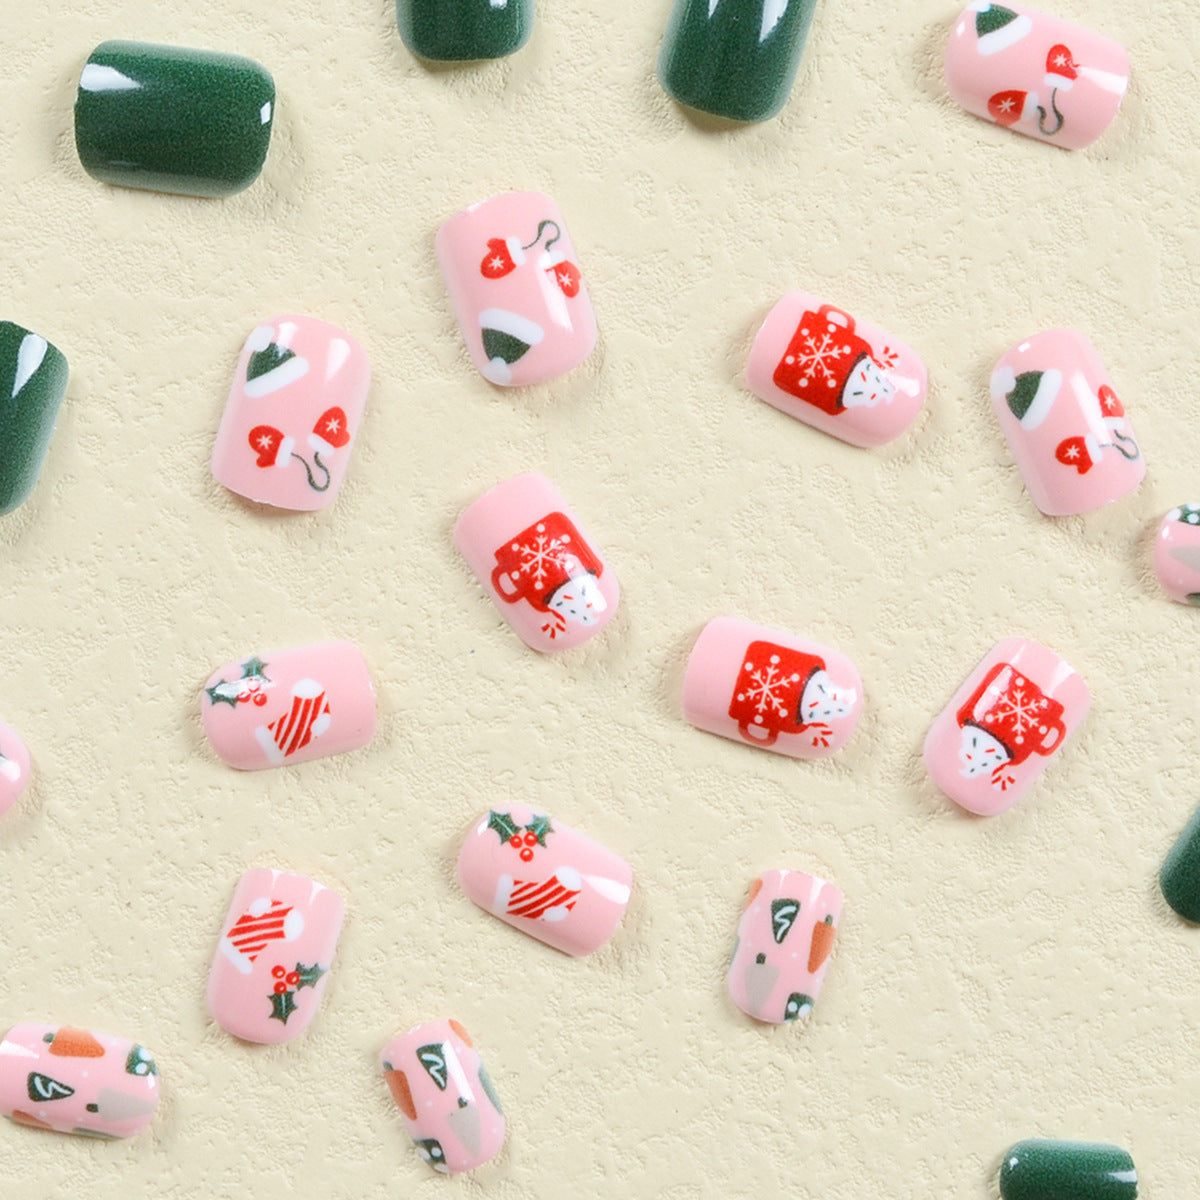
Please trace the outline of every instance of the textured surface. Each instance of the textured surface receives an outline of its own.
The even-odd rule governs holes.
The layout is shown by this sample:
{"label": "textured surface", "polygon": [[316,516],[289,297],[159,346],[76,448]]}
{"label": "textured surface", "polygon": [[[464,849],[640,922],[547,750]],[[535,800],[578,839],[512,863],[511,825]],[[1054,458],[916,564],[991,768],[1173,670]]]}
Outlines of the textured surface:
{"label": "textured surface", "polygon": [[[1160,898],[1156,870],[1196,805],[1195,612],[1160,595],[1149,559],[1158,518],[1196,493],[1200,400],[1190,374],[1200,308],[1195,22],[1179,0],[1145,9],[1063,0],[1058,11],[1128,42],[1135,74],[1124,112],[1096,148],[1071,155],[968,117],[943,93],[940,56],[958,5],[922,0],[893,10],[842,0],[817,14],[791,102],[776,120],[745,131],[700,127],[664,96],[653,70],[669,4],[547,3],[526,50],[490,66],[429,70],[401,45],[392,0],[333,0],[318,6],[89,0],[66,12],[2,0],[10,52],[0,85],[5,311],[67,354],[72,380],[39,486],[0,526],[1,715],[26,737],[38,776],[0,826],[0,1014],[121,1032],[155,1051],[164,1098],[152,1132],[106,1146],[0,1125],[0,1191],[27,1200],[275,1196],[296,1189],[331,1200],[445,1197],[727,1197],[992,1199],[1002,1152],[1020,1137],[1061,1136],[1122,1145],[1139,1165],[1145,1197],[1188,1197],[1200,1175],[1200,938]],[[219,202],[109,188],[85,176],[73,151],[72,108],[78,71],[97,42],[115,36],[252,53],[276,78],[279,111],[264,175],[249,190]],[[371,354],[375,381],[346,487],[330,511],[304,516],[257,512],[213,483],[207,463],[240,346],[257,320],[304,311],[348,329]],[[514,186],[546,190],[567,214],[601,322],[598,353],[570,377],[527,392],[495,390],[470,367],[434,262],[434,228],[461,205]],[[1026,497],[987,398],[993,361],[1020,336],[1066,323],[1097,343],[1139,434],[1150,472],[1139,492],[1088,518],[1044,519]],[[1010,633],[1042,640],[1082,671],[1096,700],[1087,725],[1019,807],[990,821],[965,817],[924,778],[919,749],[929,723],[987,647]],[[603,636],[565,656],[535,655],[507,628],[450,544],[454,518],[484,487],[529,468],[562,486],[620,576],[625,601]],[[903,439],[870,453],[822,437],[752,397],[738,380],[756,326],[782,293],[800,286],[881,325],[922,352],[932,379],[928,407]],[[844,752],[801,764],[691,730],[678,715],[683,662],[704,621],[724,611],[810,637],[848,653],[865,679],[865,717]],[[371,663],[382,706],[377,741],[353,755],[250,776],[229,770],[204,747],[196,697],[211,666],[245,650],[352,637]],[[569,960],[479,912],[455,885],[454,858],[468,824],[491,798],[536,802],[633,862],[635,890],[623,928],[591,959]],[[205,974],[236,877],[259,862],[309,873],[347,896],[347,925],[319,1019],[302,1040],[270,1049],[237,1045],[205,1016]],[[509,1113],[509,1142],[493,1164],[463,1182],[438,1179],[414,1154],[374,1060],[393,1034],[444,1014],[468,1026]],[[845,912],[820,1004],[807,1028],[763,1029],[725,998],[723,975],[749,881],[776,865],[820,873],[845,891]]]}

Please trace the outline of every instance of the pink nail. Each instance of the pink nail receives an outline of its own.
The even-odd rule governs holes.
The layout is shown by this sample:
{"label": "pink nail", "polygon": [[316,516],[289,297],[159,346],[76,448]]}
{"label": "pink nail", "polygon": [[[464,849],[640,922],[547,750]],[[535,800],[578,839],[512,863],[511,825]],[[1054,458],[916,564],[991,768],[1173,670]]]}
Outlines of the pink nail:
{"label": "pink nail", "polygon": [[758,1020],[777,1024],[807,1017],[820,994],[841,914],[843,898],[839,888],[824,880],[797,870],[771,870],[756,878],[738,926],[736,946],[727,977],[728,992],[739,1008]]}
{"label": "pink nail", "polygon": [[1164,518],[1159,529],[1155,545],[1155,567],[1159,582],[1170,597],[1178,602],[1193,605],[1200,605],[1200,503],[1188,503],[1171,510]]}
{"label": "pink nail", "polygon": [[593,351],[597,338],[597,325],[589,296],[578,267],[578,258],[558,207],[550,197],[534,192],[500,194],[456,213],[443,224],[436,235],[436,251],[450,298],[474,366],[493,384],[519,386],[550,380],[580,365]]}
{"label": "pink nail", "polygon": [[344,919],[345,903],[339,894],[305,876],[266,868],[254,868],[242,875],[227,914],[209,976],[206,1002],[213,1017],[224,1030],[246,1041],[269,1044],[288,1042],[303,1033],[312,1022],[322,999]]}
{"label": "pink nail", "polygon": [[243,347],[214,446],[211,469],[216,480],[231,491],[257,502],[293,510],[312,511],[330,506],[342,487],[362,418],[370,382],[370,366],[364,349],[339,327],[308,317],[288,314],[271,320],[253,330]]}
{"label": "pink nail", "polygon": [[465,1028],[456,1021],[443,1019],[420,1025],[390,1041],[380,1055],[381,1069],[421,1158],[443,1174],[472,1170],[496,1156],[505,1140],[506,1122],[490,1079]]}
{"label": "pink nail", "polygon": [[757,396],[790,416],[858,447],[878,446],[895,438],[910,426],[922,406],[927,390],[926,370],[916,352],[875,326],[863,322],[805,292],[791,292],[775,305],[755,337],[746,372],[746,384]]}
{"label": "pink nail", "polygon": [[833,754],[847,742],[861,714],[862,682],[852,662],[838,651],[771,629],[728,617],[716,617],[705,626],[690,655],[683,686],[683,715],[693,725],[708,732],[796,758],[817,759]]}
{"label": "pink nail", "polygon": [[159,1099],[159,1079],[155,1061],[147,1049],[128,1039],[72,1028],[26,1022],[11,1027],[0,1043],[0,1112],[17,1124],[105,1139],[131,1137],[152,1122]]}
{"label": "pink nail", "polygon": [[31,762],[28,750],[19,735],[4,722],[0,720],[0,814],[6,813],[28,786],[31,774]]}
{"label": "pink nail", "polygon": [[977,666],[934,723],[924,742],[924,763],[936,785],[961,807],[979,815],[994,815],[1007,810],[1020,799],[1086,717],[1092,703],[1088,687],[1069,664],[1042,645],[1022,638],[1007,638],[998,643]]}
{"label": "pink nail", "polygon": [[473,825],[458,858],[458,881],[473,903],[516,928],[574,957],[590,954],[610,938],[623,917],[631,892],[632,872],[630,865],[610,850],[559,821],[523,805],[504,805],[484,813]]}
{"label": "pink nail", "polygon": [[455,544],[506,620],[528,646],[545,653],[568,649],[593,637],[614,617],[621,591],[611,568],[603,561],[557,488],[543,476],[531,473],[514,477],[490,489],[463,512],[454,529]]}
{"label": "pink nail", "polygon": [[1054,329],[1020,342],[1003,355],[992,373],[990,391],[999,420],[1031,498],[1043,513],[1053,516],[1084,513],[1099,508],[1133,491],[1145,477],[1146,467],[1125,410],[1092,343],[1082,335],[1069,329]]}
{"label": "pink nail", "polygon": [[358,648],[348,641],[330,641],[232,661],[215,671],[205,685],[201,700],[202,720],[206,736],[219,757],[234,768],[249,770],[295,764],[356,749],[370,743],[376,728],[375,694],[367,666]]}
{"label": "pink nail", "polygon": [[954,26],[945,56],[945,78],[950,95],[967,111],[1018,132],[1071,149],[1085,148],[1098,139],[1116,116],[1129,84],[1129,58],[1120,43],[1063,20],[1013,5],[1002,5],[976,0],[966,8]]}

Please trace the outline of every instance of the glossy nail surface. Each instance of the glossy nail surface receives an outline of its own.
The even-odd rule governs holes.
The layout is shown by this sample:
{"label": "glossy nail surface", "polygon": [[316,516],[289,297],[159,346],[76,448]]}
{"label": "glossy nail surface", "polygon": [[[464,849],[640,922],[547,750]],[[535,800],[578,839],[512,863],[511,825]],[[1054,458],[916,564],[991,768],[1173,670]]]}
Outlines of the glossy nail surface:
{"label": "glossy nail surface", "polygon": [[1146,466],[1123,405],[1095,348],[1087,338],[1071,329],[1057,329],[1040,333],[1015,345],[1001,357],[990,379],[991,398],[1001,426],[1031,498],[1042,512],[1050,516],[1078,514],[1095,510],[1133,491],[1145,476]]}
{"label": "glossy nail surface", "polygon": [[0,452],[0,514],[8,513],[23,503],[33,489],[44,461],[68,381],[67,361],[60,351],[40,336],[12,322],[0,321],[0,426],[4,431],[3,448]]}
{"label": "glossy nail surface", "polygon": [[275,98],[274,84],[266,69],[250,59],[223,53],[125,41],[108,41],[95,48],[81,74],[75,105],[75,136],[80,161],[89,174],[104,182],[128,187],[211,197],[227,196],[249,186],[261,171],[269,147]]}
{"label": "glossy nail surface", "polygon": [[208,981],[207,1004],[214,1019],[224,1030],[248,1042],[275,1044],[293,1040],[310,1026],[321,1003],[344,919],[345,903],[339,894],[303,875],[266,868],[252,868],[241,877],[223,925]]}
{"label": "glossy nail surface", "polygon": [[456,213],[441,226],[436,237],[436,252],[450,299],[474,366],[492,383],[503,386],[520,386],[550,380],[580,365],[593,351],[597,338],[596,321],[576,253],[558,207],[550,197],[534,192],[500,194]]}
{"label": "glossy nail surface", "polygon": [[683,715],[693,726],[724,737],[800,759],[822,758],[837,752],[851,736],[861,714],[863,687],[855,666],[841,652],[789,634],[730,617],[717,617],[706,624],[689,657],[683,687]]}
{"label": "glossy nail surface", "polygon": [[8,725],[0,720],[0,815],[7,811],[16,801],[28,785],[31,775],[31,760],[28,750],[20,736]]}
{"label": "glossy nail surface", "polygon": [[242,349],[214,447],[211,466],[214,477],[228,489],[257,502],[294,510],[318,510],[330,505],[341,489],[362,418],[370,383],[370,367],[365,351],[352,337],[336,326],[309,317],[289,315],[275,318],[255,328]]}
{"label": "glossy nail surface", "polygon": [[497,1155],[505,1138],[506,1122],[491,1081],[465,1028],[456,1021],[443,1019],[420,1025],[390,1041],[380,1055],[380,1067],[420,1156],[441,1173],[454,1173],[474,1169]]}
{"label": "glossy nail surface", "polygon": [[796,870],[771,870],[755,878],[737,930],[737,941],[726,979],[730,995],[740,1009],[760,1021],[778,1024],[808,1017],[821,990],[841,915],[843,898],[839,889],[821,878]]}
{"label": "glossy nail surface", "polygon": [[679,103],[721,117],[748,122],[769,119],[781,109],[789,97],[816,5],[815,0],[675,0],[660,52],[658,71],[664,90]]}
{"label": "glossy nail surface", "polygon": [[511,478],[488,491],[463,512],[454,529],[455,545],[507,621],[527,645],[543,653],[568,649],[593,637],[614,617],[621,593],[613,571],[600,557],[559,491],[546,477],[532,473]]}
{"label": "glossy nail surface", "polygon": [[1135,1200],[1137,1193],[1137,1174],[1132,1158],[1125,1150],[1112,1145],[1059,1140],[1031,1139],[1014,1144],[1005,1154],[1000,1173],[1000,1193],[1003,1200]]}
{"label": "glossy nail surface", "polygon": [[961,807],[979,815],[994,815],[1006,810],[1020,799],[1084,720],[1092,702],[1087,686],[1069,664],[1044,646],[1020,637],[1001,640],[973,671],[931,727],[924,744],[924,762],[935,784]]}
{"label": "glossy nail surface", "polygon": [[610,938],[622,919],[630,896],[633,875],[630,865],[607,848],[543,812],[521,805],[501,805],[483,814],[472,826],[458,857],[458,879],[464,891],[475,904],[514,927],[563,952],[577,956],[590,954]]}
{"label": "glossy nail surface", "polygon": [[19,1125],[105,1139],[124,1138],[138,1133],[153,1121],[159,1098],[158,1071],[150,1051],[128,1039],[66,1027],[27,1022],[11,1027],[0,1042],[0,1113]]}
{"label": "glossy nail surface", "polygon": [[1193,815],[1166,857],[1159,874],[1160,887],[1165,898],[1173,910],[1186,920],[1200,925],[1200,809]]}
{"label": "glossy nail surface", "polygon": [[370,742],[377,726],[374,688],[362,653],[349,641],[331,641],[233,660],[212,673],[201,694],[201,715],[206,736],[217,755],[234,768],[249,770],[295,764],[360,748]]}
{"label": "glossy nail surface", "polygon": [[1058,18],[1013,5],[1003,5],[974,0],[956,20],[947,48],[944,66],[946,85],[953,99],[971,113],[1015,131],[1070,149],[1085,148],[1098,139],[1115,118],[1129,84],[1129,58],[1118,42]]}
{"label": "glossy nail surface", "polygon": [[1186,503],[1171,510],[1164,518],[1159,528],[1155,544],[1154,558],[1156,574],[1160,584],[1170,597],[1179,602],[1195,606],[1200,604],[1200,503]]}
{"label": "glossy nail surface", "polygon": [[499,58],[513,53],[528,42],[534,23],[534,0],[397,0],[396,9],[400,35],[408,49],[420,57],[433,61],[467,61]]}
{"label": "glossy nail surface", "polygon": [[757,333],[746,370],[746,385],[761,399],[801,421],[853,445],[864,447],[882,445],[903,433],[917,416],[928,389],[924,365],[913,350],[873,325],[867,324],[805,292],[792,292],[776,304]]}

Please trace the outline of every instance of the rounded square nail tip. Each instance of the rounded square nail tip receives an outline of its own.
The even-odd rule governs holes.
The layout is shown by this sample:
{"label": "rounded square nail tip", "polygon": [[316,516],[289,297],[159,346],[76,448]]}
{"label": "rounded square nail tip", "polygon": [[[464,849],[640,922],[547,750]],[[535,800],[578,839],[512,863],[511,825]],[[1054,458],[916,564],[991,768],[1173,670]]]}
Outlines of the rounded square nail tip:
{"label": "rounded square nail tip", "polygon": [[430,63],[463,64],[482,62],[508,56],[525,46],[532,34],[535,16],[534,0],[508,0],[504,3],[481,4],[474,0],[397,0],[396,11],[398,30],[402,41],[413,54]]}
{"label": "rounded square nail tip", "polygon": [[1164,516],[1158,528],[1154,545],[1154,566],[1157,579],[1164,592],[1174,601],[1192,606],[1200,606],[1200,502],[1188,502],[1174,508]]}

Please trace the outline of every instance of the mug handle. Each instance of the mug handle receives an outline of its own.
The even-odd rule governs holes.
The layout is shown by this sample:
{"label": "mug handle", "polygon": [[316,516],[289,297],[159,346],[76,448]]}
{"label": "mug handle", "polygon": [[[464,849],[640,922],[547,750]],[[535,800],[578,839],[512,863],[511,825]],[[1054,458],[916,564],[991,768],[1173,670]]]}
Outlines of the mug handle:
{"label": "mug handle", "polygon": [[513,586],[508,573],[499,563],[492,571],[491,581],[494,591],[507,603],[517,603],[522,597],[522,592],[508,589]]}
{"label": "mug handle", "polygon": [[1039,754],[1046,755],[1052,753],[1060,744],[1065,734],[1065,726],[1063,722],[1056,718],[1050,726],[1049,733],[1053,733],[1053,738],[1048,742],[1042,742],[1037,748]]}
{"label": "mug handle", "polygon": [[855,320],[850,315],[830,304],[825,304],[820,307],[817,314],[819,318],[825,318],[833,323],[842,325],[850,335],[855,334]]}
{"label": "mug handle", "polygon": [[744,739],[753,744],[768,747],[773,746],[778,738],[778,730],[768,729],[763,730],[764,736],[752,735],[750,731],[754,729],[762,729],[762,727],[749,725],[745,722],[739,722],[738,728]]}

